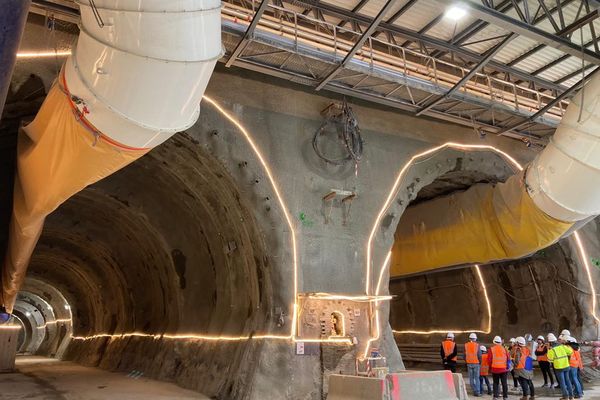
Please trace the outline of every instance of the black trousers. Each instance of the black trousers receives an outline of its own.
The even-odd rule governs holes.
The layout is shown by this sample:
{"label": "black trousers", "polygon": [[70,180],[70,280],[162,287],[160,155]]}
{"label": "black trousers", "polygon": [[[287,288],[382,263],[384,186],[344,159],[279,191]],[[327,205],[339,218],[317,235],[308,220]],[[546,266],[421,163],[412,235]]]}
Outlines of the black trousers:
{"label": "black trousers", "polygon": [[513,385],[516,389],[519,385],[519,381],[516,376],[515,378],[514,370],[511,370],[511,375],[513,379]]}
{"label": "black trousers", "polygon": [[552,370],[551,369],[550,362],[546,361],[539,361],[539,366],[542,372],[544,380],[544,384],[548,384],[548,380],[549,380],[552,387],[554,384],[554,375]]}
{"label": "black trousers", "polygon": [[449,362],[443,364],[444,370],[449,370],[453,373],[456,373],[456,362]]}
{"label": "black trousers", "polygon": [[526,379],[522,377],[518,377],[519,382],[523,390],[523,396],[535,396],[535,392],[533,383],[531,379]]}
{"label": "black trousers", "polygon": [[508,397],[508,393],[507,372],[500,374],[493,373],[493,396],[497,398],[499,397],[499,388],[501,382],[502,388],[502,397],[505,399],[509,398]]}

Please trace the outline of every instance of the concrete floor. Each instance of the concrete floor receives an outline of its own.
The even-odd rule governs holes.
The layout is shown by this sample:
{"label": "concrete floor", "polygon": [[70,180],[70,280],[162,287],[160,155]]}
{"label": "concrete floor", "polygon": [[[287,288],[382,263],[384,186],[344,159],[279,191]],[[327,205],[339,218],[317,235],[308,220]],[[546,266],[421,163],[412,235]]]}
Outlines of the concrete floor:
{"label": "concrete floor", "polygon": [[0,374],[0,399],[61,400],[98,400],[111,399],[128,400],[171,399],[209,399],[198,393],[183,389],[174,384],[157,381],[141,377],[136,379],[121,373],[114,373],[95,368],[85,367],[74,363],[41,357],[22,356],[17,358],[17,372],[13,373]]}

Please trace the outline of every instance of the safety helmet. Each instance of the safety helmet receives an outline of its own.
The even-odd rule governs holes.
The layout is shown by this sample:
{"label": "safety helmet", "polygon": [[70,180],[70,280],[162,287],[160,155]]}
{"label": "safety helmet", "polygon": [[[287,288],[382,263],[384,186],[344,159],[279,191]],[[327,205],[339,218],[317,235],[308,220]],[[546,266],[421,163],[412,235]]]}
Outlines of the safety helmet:
{"label": "safety helmet", "polygon": [[502,343],[502,340],[500,336],[495,336],[493,340],[493,343],[500,344]]}
{"label": "safety helmet", "polygon": [[533,340],[533,336],[530,334],[528,333],[524,335],[525,340],[528,342],[529,342]]}
{"label": "safety helmet", "polygon": [[513,344],[517,341],[516,340],[515,338],[510,338],[509,342]]}
{"label": "safety helmet", "polygon": [[549,333],[547,336],[548,343],[549,342],[556,342],[557,340],[556,336],[552,333]]}
{"label": "safety helmet", "polygon": [[454,333],[450,332],[448,332],[446,336],[447,339],[454,339],[455,337]]}
{"label": "safety helmet", "polygon": [[482,345],[480,347],[480,351],[483,353],[487,353],[487,349],[486,346]]}
{"label": "safety helmet", "polygon": [[560,334],[560,335],[568,337],[572,335],[571,334],[569,330],[565,329],[563,329]]}
{"label": "safety helmet", "polygon": [[570,336],[566,339],[568,343],[577,343],[577,341],[575,337]]}
{"label": "safety helmet", "polygon": [[521,346],[526,346],[526,341],[524,337],[517,337],[516,340],[517,344]]}
{"label": "safety helmet", "polygon": [[539,335],[537,338],[537,340],[540,340],[545,341],[545,339],[543,335]]}
{"label": "safety helmet", "polygon": [[477,336],[476,333],[472,333],[469,335],[469,339],[477,340]]}

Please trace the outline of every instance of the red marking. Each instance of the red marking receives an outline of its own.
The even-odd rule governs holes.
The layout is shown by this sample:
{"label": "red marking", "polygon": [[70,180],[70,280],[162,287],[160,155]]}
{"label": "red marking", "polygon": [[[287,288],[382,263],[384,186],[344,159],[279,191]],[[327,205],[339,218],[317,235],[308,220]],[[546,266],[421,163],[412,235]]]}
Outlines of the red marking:
{"label": "red marking", "polygon": [[150,150],[150,148],[141,148],[131,147],[114,140],[104,134],[100,131],[89,121],[85,118],[85,114],[90,113],[86,106],[83,107],[83,112],[79,112],[79,110],[72,100],[66,81],[64,69],[61,72],[61,82],[66,96],[68,101],[71,108],[75,113],[79,114],[79,121],[87,128],[99,136],[103,140],[112,145],[127,150],[131,151]]}
{"label": "red marking", "polygon": [[451,392],[451,393],[455,393],[455,389],[454,380],[451,372],[449,371],[445,371],[445,379],[448,387]]}

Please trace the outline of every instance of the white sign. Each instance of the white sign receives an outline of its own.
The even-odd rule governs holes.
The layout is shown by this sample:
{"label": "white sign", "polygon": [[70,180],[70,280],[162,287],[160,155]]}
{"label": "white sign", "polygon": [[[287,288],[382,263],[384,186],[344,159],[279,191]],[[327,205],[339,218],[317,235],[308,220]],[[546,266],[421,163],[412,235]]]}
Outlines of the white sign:
{"label": "white sign", "polygon": [[304,355],[305,353],[305,347],[304,342],[297,342],[296,345],[296,354],[299,355]]}

